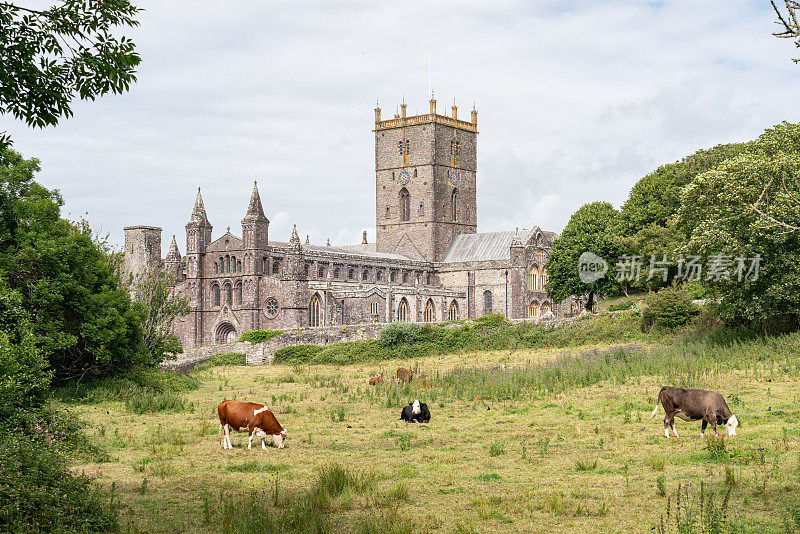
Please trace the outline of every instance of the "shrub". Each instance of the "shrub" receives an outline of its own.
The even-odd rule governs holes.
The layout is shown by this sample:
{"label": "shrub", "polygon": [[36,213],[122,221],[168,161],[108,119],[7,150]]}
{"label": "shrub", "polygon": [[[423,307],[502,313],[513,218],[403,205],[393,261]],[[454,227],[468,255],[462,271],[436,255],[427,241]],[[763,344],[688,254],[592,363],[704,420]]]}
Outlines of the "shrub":
{"label": "shrub", "polygon": [[314,345],[295,345],[278,349],[273,356],[273,363],[308,363],[312,357],[321,351],[325,347]]}
{"label": "shrub", "polygon": [[394,322],[383,328],[380,334],[380,344],[385,347],[389,347],[404,344],[411,344],[423,340],[426,328],[429,331],[431,326],[418,323],[402,322]]}
{"label": "shrub", "polygon": [[249,342],[253,344],[265,342],[278,335],[284,332],[281,330],[252,330],[243,332],[239,339],[240,342]]}
{"label": "shrub", "polygon": [[125,399],[125,405],[127,410],[132,413],[138,414],[168,412],[177,413],[185,411],[187,407],[186,403],[183,399],[172,393],[162,393],[145,390],[136,395]]}
{"label": "shrub", "polygon": [[634,305],[634,301],[630,300],[631,301],[615,303],[609,306],[609,311],[622,311],[630,309]]}
{"label": "shrub", "polygon": [[652,327],[671,329],[687,323],[698,313],[699,308],[691,302],[685,288],[676,286],[662,288],[658,292],[649,294],[645,299],[646,306],[642,313],[642,331],[648,332]]}
{"label": "shrub", "polygon": [[90,477],[71,474],[67,468],[65,459],[53,449],[42,445],[41,440],[34,441],[22,434],[12,437],[0,437],[0,502],[0,531],[49,532],[55,530],[62,532],[109,531],[118,529],[118,513],[111,494],[111,502],[106,504],[104,496],[92,486]]}
{"label": "shrub", "polygon": [[213,355],[209,362],[213,366],[238,365],[246,365],[246,355],[242,353],[232,352],[222,353]]}

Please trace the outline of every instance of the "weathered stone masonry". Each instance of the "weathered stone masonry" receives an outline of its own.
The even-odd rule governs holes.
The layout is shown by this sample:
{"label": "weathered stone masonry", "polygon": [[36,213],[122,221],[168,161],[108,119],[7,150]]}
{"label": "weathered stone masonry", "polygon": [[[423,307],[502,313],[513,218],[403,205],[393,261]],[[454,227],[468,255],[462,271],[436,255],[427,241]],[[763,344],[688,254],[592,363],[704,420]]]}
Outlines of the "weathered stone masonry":
{"label": "weathered stone masonry", "polygon": [[[254,329],[281,329],[390,322],[400,320],[416,322],[475,318],[494,311],[513,319],[539,316],[550,310],[558,316],[578,311],[575,305],[554,304],[543,289],[546,283],[545,260],[556,235],[537,228],[477,234],[477,111],[472,110],[469,121],[459,120],[454,105],[449,116],[436,114],[436,101],[431,99],[429,114],[407,117],[405,103],[396,117],[382,121],[380,108],[375,109],[376,226],[378,242],[344,246],[302,244],[295,228],[288,242],[269,240],[269,223],[255,184],[242,224],[241,238],[228,230],[215,240],[199,189],[186,229],[186,256],[182,257],[174,235],[162,267],[175,277],[175,291],[189,297],[190,312],[176,321],[173,328],[187,349],[237,340],[242,331]],[[135,276],[160,265],[161,228],[148,226],[125,227],[125,268]]]}

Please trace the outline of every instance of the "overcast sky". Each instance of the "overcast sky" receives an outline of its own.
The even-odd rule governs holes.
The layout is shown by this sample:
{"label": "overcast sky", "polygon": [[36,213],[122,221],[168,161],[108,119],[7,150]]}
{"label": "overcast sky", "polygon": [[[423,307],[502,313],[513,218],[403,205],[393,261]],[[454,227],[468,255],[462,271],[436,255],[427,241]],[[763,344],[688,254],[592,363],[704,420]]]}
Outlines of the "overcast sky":
{"label": "overcast sky", "polygon": [[359,242],[364,228],[373,242],[375,209],[373,109],[379,100],[385,118],[392,115],[404,96],[411,114],[428,110],[428,55],[431,59],[430,82],[443,112],[455,99],[464,117],[475,103],[478,111],[478,230],[482,232],[536,226],[560,232],[576,208],[589,201],[606,200],[620,207],[636,179],[699,148],[749,139],[783,120],[799,122],[800,67],[790,62],[798,53],[789,41],[771,37],[775,28],[768,0],[602,1],[373,1],[235,2],[133,1],[145,10],[132,34],[143,59],[136,83],[128,93],[74,105],[75,116],[54,128],[32,130],[4,115],[0,127],[12,136],[17,150],[41,160],[40,183],[61,190],[68,218],[84,217],[120,247],[123,226],[138,224],[161,226],[164,252],[173,233],[185,253],[185,229],[198,186],[217,238],[229,227],[239,236],[254,179],[258,184],[273,240],[288,240],[293,224],[315,244]]}

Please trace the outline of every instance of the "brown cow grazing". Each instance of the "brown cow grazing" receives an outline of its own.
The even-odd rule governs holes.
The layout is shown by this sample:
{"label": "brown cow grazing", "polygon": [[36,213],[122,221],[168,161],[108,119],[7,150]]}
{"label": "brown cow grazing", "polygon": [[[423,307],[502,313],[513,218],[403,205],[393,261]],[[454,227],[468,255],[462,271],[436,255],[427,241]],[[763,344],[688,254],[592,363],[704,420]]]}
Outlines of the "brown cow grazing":
{"label": "brown cow grazing", "polygon": [[370,378],[368,383],[373,386],[379,384],[383,383],[383,379],[381,373]]}
{"label": "brown cow grazing", "polygon": [[402,383],[407,382],[411,382],[414,375],[414,371],[410,369],[404,368],[398,368],[396,372],[396,377],[398,381]]}
{"label": "brown cow grazing", "polygon": [[669,438],[669,428],[679,437],[674,425],[674,420],[676,416],[686,421],[702,420],[701,438],[704,434],[706,427],[710,423],[715,434],[717,433],[717,424],[724,425],[729,436],[735,436],[738,419],[730,410],[722,395],[717,392],[697,389],[688,389],[665,386],[659,392],[656,405],[650,417],[650,420],[656,415],[660,402],[663,406],[666,413],[664,420],[664,429],[665,437]]}
{"label": "brown cow grazing", "polygon": [[272,435],[275,445],[279,448],[285,448],[286,433],[271,411],[262,404],[238,401],[224,400],[218,407],[218,413],[220,421],[220,437],[224,436],[222,444],[224,449],[233,449],[230,439],[230,429],[249,432],[248,451],[252,448],[253,436],[261,439],[262,448],[266,450],[265,439],[268,435]]}

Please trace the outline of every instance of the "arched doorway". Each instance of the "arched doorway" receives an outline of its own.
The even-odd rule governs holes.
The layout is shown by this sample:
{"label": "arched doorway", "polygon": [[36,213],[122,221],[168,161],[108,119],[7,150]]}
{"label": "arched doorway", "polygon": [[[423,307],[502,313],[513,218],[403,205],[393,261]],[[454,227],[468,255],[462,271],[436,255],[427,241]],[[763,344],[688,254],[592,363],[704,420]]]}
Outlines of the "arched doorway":
{"label": "arched doorway", "polygon": [[235,342],[238,336],[234,326],[229,323],[225,322],[220,324],[217,328],[215,339],[216,344],[221,344]]}
{"label": "arched doorway", "polygon": [[319,294],[315,294],[312,298],[309,305],[309,326],[314,327],[322,326],[322,311],[321,300]]}
{"label": "arched doorway", "polygon": [[548,302],[544,302],[541,307],[541,315],[543,315],[551,311],[550,309],[550,305]]}
{"label": "arched doorway", "polygon": [[539,302],[534,300],[530,305],[529,308],[529,318],[535,318],[539,316],[540,308]]}

